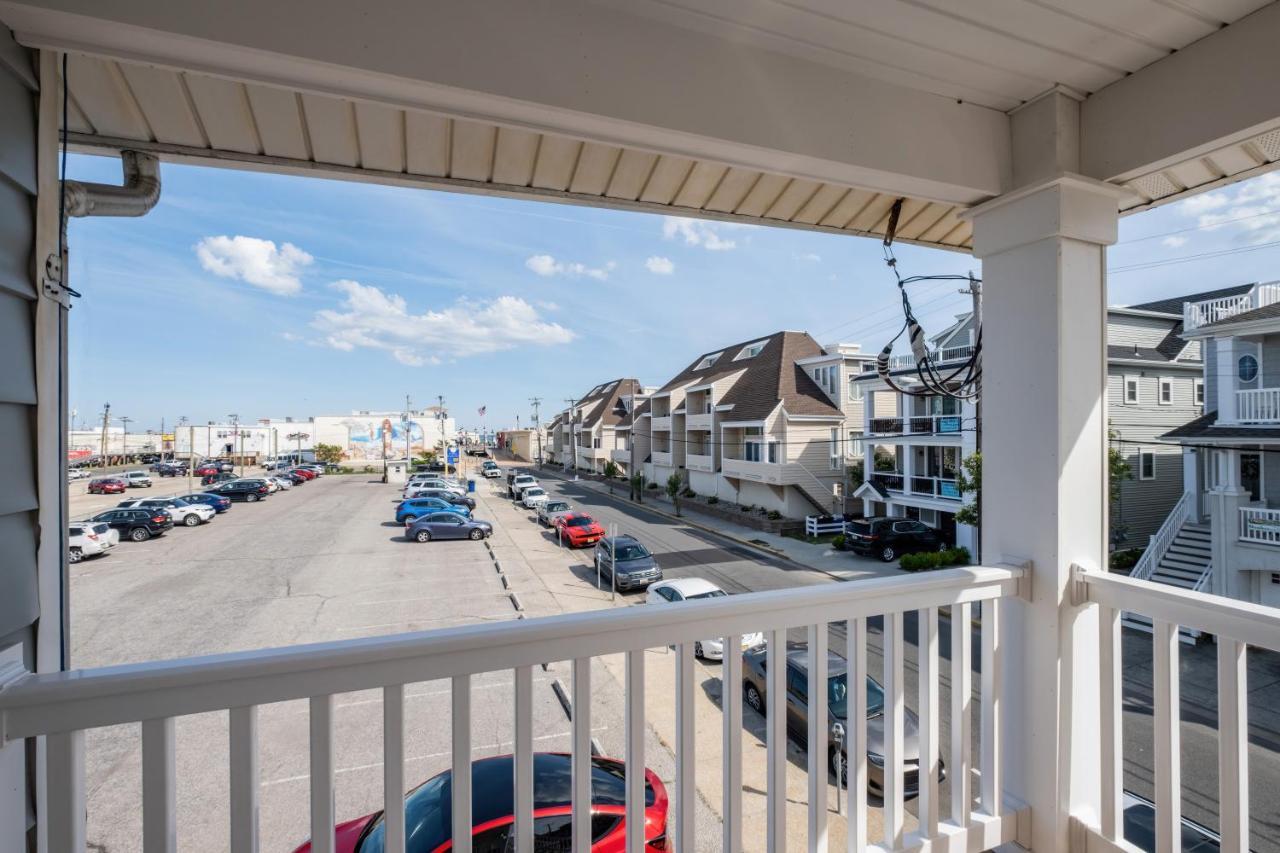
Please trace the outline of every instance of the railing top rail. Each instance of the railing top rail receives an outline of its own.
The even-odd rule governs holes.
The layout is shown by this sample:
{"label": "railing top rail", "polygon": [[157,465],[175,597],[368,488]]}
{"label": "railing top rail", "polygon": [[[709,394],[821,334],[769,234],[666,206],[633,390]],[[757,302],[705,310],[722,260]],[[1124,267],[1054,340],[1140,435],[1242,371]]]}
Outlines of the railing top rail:
{"label": "railing top rail", "polygon": [[1022,569],[1002,567],[967,567],[920,574],[740,595],[694,602],[679,608],[644,607],[586,612],[507,622],[103,668],[25,676],[0,693],[0,744],[9,739],[219,710],[473,674],[580,657],[585,649],[597,656],[767,629],[781,629],[921,608],[992,599],[1015,594]]}
{"label": "railing top rail", "polygon": [[1195,628],[1210,634],[1220,635],[1273,651],[1280,651],[1280,610],[1233,599],[1098,571],[1087,571],[1076,565],[1074,569],[1076,582],[1081,585],[1087,600],[1181,626]]}

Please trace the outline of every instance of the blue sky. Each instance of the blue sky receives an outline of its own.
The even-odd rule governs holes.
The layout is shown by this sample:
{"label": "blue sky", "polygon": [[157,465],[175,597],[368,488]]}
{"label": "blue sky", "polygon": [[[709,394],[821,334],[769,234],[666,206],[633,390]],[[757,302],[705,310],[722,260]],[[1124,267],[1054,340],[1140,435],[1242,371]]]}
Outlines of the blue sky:
{"label": "blue sky", "polygon": [[[85,422],[100,416],[103,401],[143,430],[185,416],[195,421],[326,414],[401,408],[406,393],[420,406],[441,395],[462,426],[479,425],[478,407],[487,405],[490,428],[529,423],[531,396],[544,398],[543,416],[561,400],[621,375],[660,385],[699,353],[781,329],[807,330],[821,343],[852,340],[875,352],[897,331],[902,315],[878,241],[786,229],[745,227],[583,207],[165,164],[162,202],[144,219],[73,219],[70,230],[72,284],[83,294],[70,315],[71,406]],[[1120,243],[1109,252],[1111,301],[1119,305],[1274,277],[1280,242],[1280,176],[1270,175],[1122,220]],[[911,293],[917,315],[930,333],[941,329],[969,303],[953,282],[934,282]],[[962,253],[898,246],[903,274],[980,272],[980,264]],[[72,155],[69,177],[118,183],[118,160]]]}

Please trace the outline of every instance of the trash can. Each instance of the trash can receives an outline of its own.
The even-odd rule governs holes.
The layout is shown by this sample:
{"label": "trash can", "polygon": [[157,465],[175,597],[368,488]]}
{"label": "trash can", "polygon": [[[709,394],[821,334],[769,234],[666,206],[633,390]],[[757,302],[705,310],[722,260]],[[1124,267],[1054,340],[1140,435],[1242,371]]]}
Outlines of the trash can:
{"label": "trash can", "polygon": [[468,478],[467,485],[467,490],[470,494],[476,492],[476,480],[473,478]]}

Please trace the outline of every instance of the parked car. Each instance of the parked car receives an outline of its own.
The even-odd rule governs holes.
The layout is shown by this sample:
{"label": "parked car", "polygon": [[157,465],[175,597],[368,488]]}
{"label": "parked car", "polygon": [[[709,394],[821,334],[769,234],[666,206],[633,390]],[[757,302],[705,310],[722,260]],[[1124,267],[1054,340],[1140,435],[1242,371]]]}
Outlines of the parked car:
{"label": "parked car", "polygon": [[484,467],[481,471],[482,476],[488,479],[496,479],[501,477],[503,473],[500,468],[495,466],[493,467]]}
{"label": "parked car", "polygon": [[281,470],[272,475],[283,480],[287,480],[293,485],[301,485],[308,481],[307,478],[300,473],[287,470]]}
{"label": "parked car", "polygon": [[148,471],[138,470],[126,471],[121,477],[131,489],[141,487],[149,488],[154,484]]}
{"label": "parked car", "polygon": [[520,499],[520,493],[523,489],[537,485],[537,480],[533,476],[526,474],[518,474],[509,480],[508,491],[508,495],[513,499]]}
{"label": "parked car", "polygon": [[70,468],[68,471],[68,480],[71,481],[89,478],[93,475],[88,470],[79,468]]}
{"label": "parked car", "polygon": [[116,508],[96,515],[89,521],[106,523],[112,528],[118,531],[120,536],[136,542],[140,542],[162,535],[173,527],[174,521],[166,510],[158,508]]}
{"label": "parked car", "polygon": [[254,502],[264,499],[271,493],[265,483],[246,480],[234,480],[230,482],[226,482],[208,489],[208,493],[224,497],[233,501]]}
{"label": "parked car", "polygon": [[433,487],[414,489],[405,497],[409,498],[426,497],[435,497],[457,505],[465,506],[469,509],[475,510],[476,500],[467,494],[459,494],[452,490]]}
{"label": "parked car", "polygon": [[422,542],[438,539],[463,539],[480,540],[492,535],[492,526],[490,522],[470,518],[451,511],[435,511],[405,523],[405,538]]}
{"label": "parked car", "polygon": [[194,472],[195,476],[205,477],[215,475],[221,473],[221,467],[215,464],[206,462],[197,466]]}
{"label": "parked car", "polygon": [[[807,742],[808,653],[806,643],[787,643],[786,703],[787,731],[801,745]],[[880,797],[884,789],[884,691],[879,683],[867,675],[866,683],[868,715],[866,723],[868,791]],[[745,703],[762,716],[767,715],[766,646],[760,645],[743,652],[743,689]],[[828,651],[827,716],[833,728],[837,723],[847,731],[847,665],[845,659],[833,651]],[[904,738],[902,747],[904,768],[903,791],[907,799],[917,797],[919,786],[918,717],[904,707]],[[828,764],[835,771],[836,746],[834,737],[829,737]],[[847,785],[847,751],[841,746],[841,782]],[[946,777],[939,757],[939,779]]]}
{"label": "parked car", "polygon": [[70,555],[74,563],[84,558],[104,555],[119,542],[119,533],[105,522],[72,522],[68,528],[68,540]]}
{"label": "parked car", "polygon": [[310,471],[318,477],[322,475],[326,472],[326,466],[314,463],[305,463],[295,467]]}
{"label": "parked car", "polygon": [[644,588],[663,579],[661,568],[646,547],[630,535],[623,534],[616,537],[603,537],[596,544],[594,559],[597,569],[609,578],[618,591]]}
{"label": "parked car", "polygon": [[301,477],[305,480],[309,481],[317,478],[318,474],[310,469],[299,467],[295,467],[290,469],[289,468],[289,473],[294,474]]}
{"label": "parked car", "polygon": [[557,518],[572,512],[572,507],[565,501],[557,499],[552,499],[540,504],[537,509],[537,517],[540,524],[545,527],[553,527]]}
{"label": "parked car", "polygon": [[451,491],[457,494],[466,494],[466,487],[455,482],[441,478],[429,478],[406,484],[405,492],[407,496],[408,492],[417,491],[421,491],[430,488]]}
{"label": "parked car", "polygon": [[88,490],[88,494],[116,494],[125,492],[128,487],[126,482],[122,479],[115,477],[94,479],[89,483]]}
{"label": "parked car", "polygon": [[187,469],[186,465],[181,463],[162,462],[152,466],[152,471],[162,477],[173,477],[186,475]]}
{"label": "parked car", "polygon": [[450,512],[466,517],[470,517],[470,510],[464,506],[459,506],[437,498],[415,498],[402,501],[397,507],[395,517],[396,522],[404,523],[415,520],[419,517],[439,511]]}
{"label": "parked car", "polygon": [[176,523],[188,527],[194,527],[212,520],[216,513],[214,508],[203,503],[189,503],[182,499],[174,498],[135,499],[128,500],[118,504],[118,508],[131,508],[135,507],[161,509],[167,511]]}
{"label": "parked car", "polygon": [[941,532],[915,519],[878,517],[847,522],[846,545],[856,553],[878,557],[885,562],[892,562],[903,554],[924,551],[935,551],[947,546]]}
{"label": "parked car", "polygon": [[266,478],[269,482],[273,483],[280,489],[286,490],[291,489],[294,485],[293,479],[273,475]]}
{"label": "parked car", "polygon": [[[514,849],[513,756],[508,755],[477,759],[471,764],[472,850],[493,853]],[[571,757],[562,753],[535,753],[532,758],[535,850],[570,850],[571,833]],[[620,853],[625,847],[625,764],[619,760],[595,755],[591,759],[591,850],[595,853]],[[405,803],[406,827],[404,837],[411,840],[410,850],[437,853],[451,848],[451,771],[446,770],[407,793]],[[335,826],[335,853],[381,853],[384,849],[385,826],[381,810]],[[666,832],[668,793],[656,773],[645,768],[645,850],[654,851],[669,849]],[[296,849],[293,853],[311,853],[309,840]]]}
{"label": "parked car", "polygon": [[[1145,853],[1156,853],[1155,807],[1154,803],[1126,789],[1123,793],[1123,839]],[[1221,847],[1221,839],[1219,835],[1206,827],[1183,816],[1181,820],[1180,843],[1174,847],[1184,853],[1218,853]]]}
{"label": "parked car", "polygon": [[520,498],[521,502],[526,508],[533,509],[538,505],[549,500],[549,496],[545,490],[535,483],[534,485],[524,488],[520,493]]}
{"label": "parked car", "polygon": [[589,515],[582,513],[571,513],[559,514],[554,523],[561,541],[567,544],[571,548],[592,546],[605,536],[605,529]]}
{"label": "parked car", "polygon": [[206,486],[215,485],[232,482],[239,479],[234,473],[228,472],[219,472],[204,476],[201,480],[201,484]]}
{"label": "parked car", "polygon": [[[646,599],[647,604],[658,604],[711,599],[728,596],[726,592],[714,584],[701,578],[683,578],[663,581],[652,585],[648,588]],[[695,642],[694,653],[696,657],[715,660],[724,660],[723,639],[719,637]],[[741,649],[749,649],[764,642],[762,632],[752,632],[741,635]]]}
{"label": "parked car", "polygon": [[222,496],[210,493],[193,493],[179,496],[182,500],[193,504],[198,503],[210,506],[219,514],[224,513],[230,509],[231,503],[230,499]]}

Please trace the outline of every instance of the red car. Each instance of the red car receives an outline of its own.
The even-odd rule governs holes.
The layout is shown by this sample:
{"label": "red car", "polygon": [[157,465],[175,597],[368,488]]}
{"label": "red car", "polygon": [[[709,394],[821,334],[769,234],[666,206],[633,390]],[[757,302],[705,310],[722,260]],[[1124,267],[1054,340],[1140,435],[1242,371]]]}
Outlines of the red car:
{"label": "red car", "polygon": [[195,469],[194,474],[201,477],[214,475],[221,472],[220,466],[205,463]]}
{"label": "red car", "polygon": [[113,494],[124,493],[128,488],[127,484],[124,480],[116,478],[100,478],[90,482],[88,489],[88,494]]}
{"label": "red car", "polygon": [[298,475],[309,481],[315,479],[317,475],[315,472],[304,468],[295,468],[293,469],[289,469],[289,473]]}
{"label": "red car", "polygon": [[592,546],[605,535],[605,530],[601,525],[588,515],[581,513],[570,513],[556,518],[555,525],[561,539],[571,548]]}
{"label": "red car", "polygon": [[[472,764],[473,849],[478,852],[513,850],[513,758],[509,755],[476,760]],[[571,830],[570,755],[561,753],[535,753],[534,758],[534,831],[537,850],[570,850]],[[414,853],[440,853],[451,850],[451,771],[444,771],[408,793],[405,804],[407,848]],[[597,853],[622,853],[625,848],[625,775],[623,762],[611,758],[592,757],[592,852]],[[381,811],[336,826],[336,853],[383,853],[385,828]],[[653,771],[646,768],[645,831],[646,851],[666,851],[669,847],[666,834],[668,800],[664,786]],[[300,845],[294,853],[310,853],[310,841]]]}

